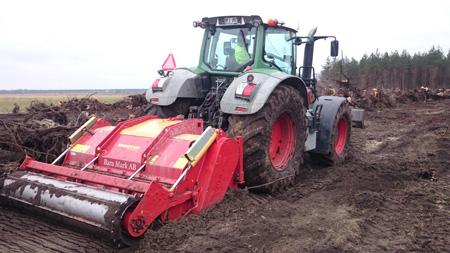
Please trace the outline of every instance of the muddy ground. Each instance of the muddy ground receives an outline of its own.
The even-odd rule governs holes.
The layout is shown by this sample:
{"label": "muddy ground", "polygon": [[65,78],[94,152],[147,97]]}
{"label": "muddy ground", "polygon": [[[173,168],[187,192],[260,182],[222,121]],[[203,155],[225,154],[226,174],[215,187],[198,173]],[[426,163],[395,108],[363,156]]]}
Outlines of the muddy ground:
{"label": "muddy ground", "polygon": [[[148,231],[138,249],[132,251],[141,252],[360,252],[450,252],[450,99],[436,101],[396,103],[390,107],[373,108],[366,112],[366,129],[353,129],[350,156],[344,165],[324,168],[314,164],[307,158],[295,185],[285,192],[274,195],[257,195],[242,189],[228,193],[223,202],[214,208],[197,215],[190,216],[179,222],[171,222],[156,231]],[[44,220],[36,219],[5,206],[0,206],[0,252],[114,252],[110,245],[83,234],[75,233],[65,228],[49,224]]]}

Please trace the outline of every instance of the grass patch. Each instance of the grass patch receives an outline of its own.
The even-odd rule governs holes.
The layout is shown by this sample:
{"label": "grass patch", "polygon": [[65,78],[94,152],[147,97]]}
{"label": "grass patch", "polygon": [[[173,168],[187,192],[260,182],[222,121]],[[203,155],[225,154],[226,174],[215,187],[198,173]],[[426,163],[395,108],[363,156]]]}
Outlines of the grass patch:
{"label": "grass patch", "polygon": [[124,99],[124,98],[130,94],[72,94],[66,94],[60,93],[62,94],[0,94],[0,113],[10,113],[13,111],[15,102],[20,108],[20,112],[26,112],[26,107],[29,107],[32,101],[36,101],[44,103],[48,105],[54,104],[76,98],[92,97],[103,103],[114,103]]}

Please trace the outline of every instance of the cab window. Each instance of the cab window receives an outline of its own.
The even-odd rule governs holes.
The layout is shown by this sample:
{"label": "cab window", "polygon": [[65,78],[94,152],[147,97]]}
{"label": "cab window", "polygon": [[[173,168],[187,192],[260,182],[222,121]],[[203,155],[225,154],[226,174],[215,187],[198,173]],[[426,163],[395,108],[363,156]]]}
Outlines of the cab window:
{"label": "cab window", "polygon": [[252,29],[235,27],[228,27],[224,28],[218,27],[209,31],[203,58],[203,62],[212,70],[238,71],[248,63],[249,65],[253,58],[254,52],[254,42],[256,29]]}
{"label": "cab window", "polygon": [[293,70],[293,66],[295,66],[295,51],[294,40],[289,40],[296,35],[292,32],[287,30],[271,27],[268,27],[265,34],[264,53],[264,60],[270,64],[278,68],[285,73],[292,74]]}

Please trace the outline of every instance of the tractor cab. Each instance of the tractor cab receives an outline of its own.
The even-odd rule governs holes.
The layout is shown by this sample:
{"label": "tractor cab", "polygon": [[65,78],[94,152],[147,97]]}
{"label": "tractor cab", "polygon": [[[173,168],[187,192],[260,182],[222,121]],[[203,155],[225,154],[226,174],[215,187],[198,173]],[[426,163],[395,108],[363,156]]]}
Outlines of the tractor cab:
{"label": "tractor cab", "polygon": [[[335,38],[331,42],[331,56],[336,57],[338,53],[338,42],[334,36],[314,36],[317,28],[312,29],[307,36],[296,36],[297,31],[284,25],[283,21],[279,23],[276,19],[269,19],[265,24],[260,16],[226,16],[220,17],[203,18],[202,21],[194,21],[193,26],[205,29],[199,65],[193,71],[198,73],[202,72],[206,79],[209,87],[216,88],[221,84],[221,86],[228,86],[234,78],[245,73],[257,72],[273,76],[281,72],[301,79],[304,84],[312,93],[314,102],[317,82],[313,65],[314,44],[317,40],[331,38]],[[297,46],[305,44],[302,66],[297,69]]]}
{"label": "tractor cab", "polygon": [[291,39],[295,37],[295,30],[279,25],[277,21],[270,20],[267,24],[262,22],[262,19],[258,16],[229,16],[225,17],[203,18],[202,21],[194,22],[194,27],[199,27],[206,29],[200,59],[199,67],[209,72],[225,73],[235,76],[255,68],[281,71],[288,74],[295,74],[296,70],[296,58],[295,41]]}

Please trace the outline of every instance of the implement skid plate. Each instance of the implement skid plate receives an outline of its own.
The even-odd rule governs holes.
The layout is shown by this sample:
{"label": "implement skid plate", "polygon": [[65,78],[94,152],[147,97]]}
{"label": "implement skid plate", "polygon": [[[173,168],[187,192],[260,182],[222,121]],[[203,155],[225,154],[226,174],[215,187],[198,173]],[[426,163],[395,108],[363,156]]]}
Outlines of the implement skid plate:
{"label": "implement skid plate", "polygon": [[[188,214],[197,213],[203,209],[209,208],[222,201],[228,187],[236,188],[238,183],[243,183],[242,159],[242,142],[240,136],[237,141],[227,138],[223,130],[217,130],[203,134],[203,122],[198,119],[183,120],[179,118],[160,119],[155,116],[147,116],[119,123],[116,127],[101,119],[91,120],[71,136],[72,145],[61,166],[42,163],[27,157],[18,170],[8,175],[5,180],[4,185],[0,185],[0,195],[8,198],[98,227],[110,232],[114,240],[121,240],[127,244],[142,235],[155,219],[159,217],[164,221],[177,220]],[[196,150],[195,163],[187,153],[191,146]]]}

